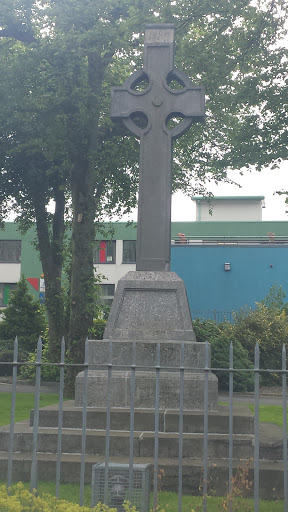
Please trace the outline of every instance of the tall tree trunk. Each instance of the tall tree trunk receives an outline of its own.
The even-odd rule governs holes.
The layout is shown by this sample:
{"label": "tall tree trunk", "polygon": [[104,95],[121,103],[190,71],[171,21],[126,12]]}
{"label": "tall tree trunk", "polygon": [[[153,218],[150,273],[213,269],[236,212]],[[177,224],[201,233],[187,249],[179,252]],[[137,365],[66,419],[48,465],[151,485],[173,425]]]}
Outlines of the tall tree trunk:
{"label": "tall tree trunk", "polygon": [[[88,115],[87,140],[86,146],[78,149],[78,154],[73,147],[70,154],[71,170],[71,186],[73,217],[71,246],[72,256],[70,282],[70,310],[69,333],[69,358],[71,362],[83,363],[85,340],[93,323],[93,315],[95,308],[95,292],[93,254],[93,249],[95,237],[95,218],[96,202],[102,183],[96,183],[95,158],[98,146],[99,101],[104,71],[106,64],[96,53],[88,53],[88,81],[91,92],[87,106]],[[80,371],[78,366],[67,371],[65,383],[66,393],[73,394],[76,374]]]}
{"label": "tall tree trunk", "polygon": [[65,199],[63,191],[56,190],[55,193],[55,212],[53,216],[52,233],[49,232],[49,225],[45,203],[38,194],[34,199],[38,244],[45,282],[45,302],[48,320],[49,336],[49,351],[51,361],[55,361],[59,362],[60,354],[61,338],[66,335],[67,330],[65,322],[65,309],[63,297],[62,284],[63,243],[65,226],[64,225],[64,211]]}
{"label": "tall tree trunk", "polygon": [[[82,363],[84,360],[84,350],[85,340],[91,327],[93,322],[94,299],[94,278],[93,255],[93,244],[95,236],[94,218],[95,214],[94,195],[94,185],[91,172],[88,162],[84,160],[74,164],[72,171],[72,179],[73,183],[72,192],[73,221],[71,246],[72,256],[70,282],[70,303],[69,340],[69,361]],[[65,383],[66,391],[73,393],[75,377],[80,370],[76,367],[69,370]]]}

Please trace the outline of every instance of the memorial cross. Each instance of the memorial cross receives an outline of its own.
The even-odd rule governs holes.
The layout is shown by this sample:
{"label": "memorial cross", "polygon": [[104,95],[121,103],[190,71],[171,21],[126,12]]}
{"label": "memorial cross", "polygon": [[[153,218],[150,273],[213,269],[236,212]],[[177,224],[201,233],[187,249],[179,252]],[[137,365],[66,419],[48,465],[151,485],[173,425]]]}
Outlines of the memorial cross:
{"label": "memorial cross", "polygon": [[[172,140],[180,136],[191,126],[192,122],[202,121],[204,117],[205,101],[204,90],[203,86],[194,86],[187,76],[174,68],[174,25],[162,24],[164,25],[148,25],[145,32],[144,49],[144,64],[143,69],[135,72],[128,78],[122,87],[113,87],[111,95],[111,118],[116,119],[122,119],[127,128],[135,135],[140,138],[140,166],[138,216],[138,226],[136,256],[136,270],[151,271],[166,271],[170,270],[172,167]],[[181,117],[181,122],[170,129],[169,121],[174,117]],[[139,90],[139,83],[146,83],[144,90]],[[174,89],[170,85],[175,81],[179,87]]]}

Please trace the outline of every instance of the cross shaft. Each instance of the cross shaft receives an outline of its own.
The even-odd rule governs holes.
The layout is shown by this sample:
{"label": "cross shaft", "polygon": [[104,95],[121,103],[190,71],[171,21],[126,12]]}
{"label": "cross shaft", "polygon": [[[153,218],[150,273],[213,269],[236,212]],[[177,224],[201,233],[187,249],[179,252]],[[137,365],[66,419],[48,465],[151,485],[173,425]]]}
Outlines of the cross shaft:
{"label": "cross shaft", "polygon": [[[140,138],[140,166],[138,213],[138,226],[136,260],[136,270],[159,271],[170,271],[171,217],[172,143],[174,138],[179,137],[191,126],[192,122],[202,121],[204,117],[204,90],[202,86],[194,86],[186,75],[173,68],[174,52],[174,30],[172,25],[152,25],[147,27],[145,34],[144,51],[144,66],[142,70],[132,74],[122,87],[112,87],[111,112],[111,117],[121,119],[133,134]],[[176,116],[181,117],[183,121],[172,129],[167,126],[169,119]],[[133,121],[136,114],[141,116],[146,122],[144,128]],[[142,79],[149,83],[144,90],[137,90],[137,86]],[[168,85],[174,79],[181,85],[181,89],[173,89]]]}

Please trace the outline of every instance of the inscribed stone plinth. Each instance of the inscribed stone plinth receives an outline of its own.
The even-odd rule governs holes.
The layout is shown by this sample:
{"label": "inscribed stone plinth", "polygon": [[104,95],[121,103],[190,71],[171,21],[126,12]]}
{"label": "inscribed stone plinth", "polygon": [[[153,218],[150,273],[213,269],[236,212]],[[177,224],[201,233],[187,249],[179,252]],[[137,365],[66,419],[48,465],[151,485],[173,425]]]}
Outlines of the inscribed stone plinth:
{"label": "inscribed stone plinth", "polygon": [[[131,365],[136,364],[135,383],[135,408],[155,408],[155,369],[157,362],[157,343],[160,347],[160,375],[159,408],[179,409],[180,383],[181,347],[184,343],[184,406],[184,410],[202,410],[204,403],[204,386],[205,344],[196,342],[185,287],[183,281],[173,272],[136,272],[128,272],[118,283],[103,341],[89,341],[89,364],[87,398],[88,406],[105,407],[107,403],[108,375],[107,371],[109,360],[115,367],[112,371],[111,389],[112,407],[129,407],[131,395]],[[216,376],[209,372],[208,377],[208,406],[210,410],[217,410],[218,389]],[[76,378],[75,406],[82,406],[83,380],[83,371]],[[112,343],[112,360],[109,354]],[[135,352],[133,356],[133,343],[135,343]],[[97,365],[102,365],[102,369],[97,369]]]}
{"label": "inscribed stone plinth", "polygon": [[193,329],[186,291],[183,281],[173,272],[145,272],[137,271],[127,273],[123,278],[119,280],[104,335],[104,339],[123,340],[183,340],[197,341]]}

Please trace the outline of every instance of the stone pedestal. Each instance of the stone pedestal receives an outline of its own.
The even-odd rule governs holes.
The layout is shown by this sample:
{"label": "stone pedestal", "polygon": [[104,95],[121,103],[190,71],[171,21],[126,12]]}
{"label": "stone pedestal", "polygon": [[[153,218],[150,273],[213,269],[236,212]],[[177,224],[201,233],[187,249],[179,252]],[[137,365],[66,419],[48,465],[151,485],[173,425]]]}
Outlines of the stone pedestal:
{"label": "stone pedestal", "polygon": [[[196,342],[184,282],[173,272],[151,272],[137,271],[127,273],[123,278],[119,280],[103,339],[89,342],[89,362],[87,404],[92,407],[105,407],[107,403],[108,375],[108,363],[112,363],[111,394],[111,406],[116,407],[130,407],[131,393],[131,365],[135,363],[135,408],[155,408],[157,345],[160,349],[159,408],[179,409],[181,353],[184,347],[184,410],[202,410],[204,405],[204,386],[205,344]],[[216,411],[218,398],[218,382],[216,376],[209,372],[208,377],[208,408]],[[82,406],[83,384],[83,371],[76,378],[75,406]]]}

